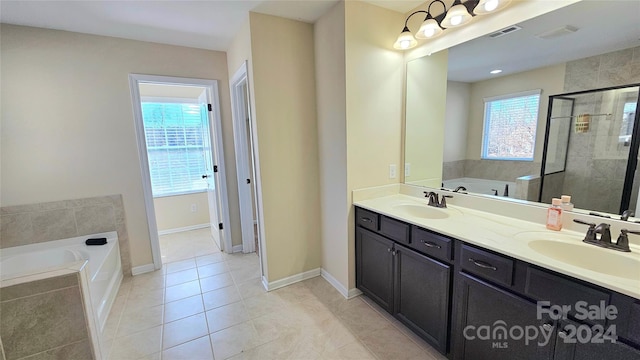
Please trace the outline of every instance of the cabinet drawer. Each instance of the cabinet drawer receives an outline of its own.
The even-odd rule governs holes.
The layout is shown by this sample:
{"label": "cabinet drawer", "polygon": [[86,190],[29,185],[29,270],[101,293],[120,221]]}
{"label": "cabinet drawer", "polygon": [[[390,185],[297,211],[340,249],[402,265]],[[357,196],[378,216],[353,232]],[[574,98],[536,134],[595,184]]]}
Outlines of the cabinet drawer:
{"label": "cabinet drawer", "polygon": [[380,233],[394,240],[407,245],[410,243],[410,225],[405,223],[385,216],[381,216],[380,225]]}
{"label": "cabinet drawer", "polygon": [[376,232],[379,230],[379,215],[373,212],[359,208],[356,208],[356,225],[363,227]]}
{"label": "cabinet drawer", "polygon": [[446,237],[415,226],[413,226],[411,242],[410,246],[419,251],[432,256],[438,259],[448,261],[452,259],[451,255],[452,253],[452,240]]}
{"label": "cabinet drawer", "polygon": [[462,245],[461,254],[459,261],[461,266],[465,271],[478,275],[483,278],[508,286],[512,285],[514,261],[511,259],[495,254],[466,245]]}
{"label": "cabinet drawer", "polygon": [[[527,272],[524,293],[527,296],[538,301],[550,301],[551,304],[560,305],[567,305],[571,307],[569,314],[575,314],[575,307],[578,302],[585,302],[590,305],[600,305],[602,301],[606,305],[610,305],[610,293],[589,286],[542,270],[529,265]],[[595,323],[605,323],[599,320]]]}

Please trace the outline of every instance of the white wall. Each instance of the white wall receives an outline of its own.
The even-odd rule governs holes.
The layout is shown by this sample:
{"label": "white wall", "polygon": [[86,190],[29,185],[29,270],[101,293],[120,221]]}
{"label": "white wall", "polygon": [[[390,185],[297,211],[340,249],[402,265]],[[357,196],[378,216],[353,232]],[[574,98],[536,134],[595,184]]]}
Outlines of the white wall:
{"label": "white wall", "polygon": [[318,20],[314,26],[316,92],[317,107],[320,189],[322,236],[322,268],[347,289],[349,269],[348,248],[349,228],[346,220],[348,216],[348,206],[350,198],[347,188],[346,94],[345,61],[345,3],[339,2]]}
{"label": "white wall", "polygon": [[[0,46],[1,66],[1,138],[2,188],[0,202],[4,206],[117,194],[122,194],[130,240],[131,261],[134,267],[152,263],[151,250],[142,190],[142,181],[136,143],[128,74],[138,73],[219,80],[221,109],[230,204],[238,203],[232,189],[235,183],[235,174],[229,94],[226,55],[220,52],[52,30],[8,25],[2,25]],[[239,224],[239,215],[231,212],[231,221]],[[233,236],[241,236],[238,230]]]}

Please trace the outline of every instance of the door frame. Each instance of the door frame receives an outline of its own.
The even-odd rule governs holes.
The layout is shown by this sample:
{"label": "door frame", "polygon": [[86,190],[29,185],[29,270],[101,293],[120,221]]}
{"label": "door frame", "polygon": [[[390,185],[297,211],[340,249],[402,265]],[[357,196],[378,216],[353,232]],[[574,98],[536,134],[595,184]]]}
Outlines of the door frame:
{"label": "door frame", "polygon": [[208,100],[214,110],[209,112],[210,132],[212,147],[212,158],[219,171],[214,173],[218,202],[215,207],[218,212],[219,218],[225,226],[220,231],[222,250],[229,253],[233,252],[228,206],[228,199],[225,172],[220,105],[218,85],[218,80],[213,80],[138,74],[129,74],[129,84],[133,104],[134,121],[140,166],[142,177],[142,187],[150,239],[154,270],[162,268],[162,263],[159,239],[153,199],[144,128],[142,117],[139,89],[138,85],[142,83],[151,83],[169,85],[197,86],[206,88]]}
{"label": "door frame", "polygon": [[251,155],[248,152],[250,139],[247,139],[247,118],[251,119],[250,112],[245,108],[249,103],[248,95],[242,90],[242,85],[245,84],[248,90],[248,81],[246,63],[245,61],[232,78],[230,82],[230,88],[232,104],[232,110],[236,166],[238,187],[240,216],[242,235],[242,243],[243,253],[248,253],[255,252],[254,229],[254,219],[253,214],[255,205],[253,201],[250,187],[247,186],[246,180],[250,178],[254,179],[252,186],[255,190],[255,176],[251,176],[251,164],[248,160]]}

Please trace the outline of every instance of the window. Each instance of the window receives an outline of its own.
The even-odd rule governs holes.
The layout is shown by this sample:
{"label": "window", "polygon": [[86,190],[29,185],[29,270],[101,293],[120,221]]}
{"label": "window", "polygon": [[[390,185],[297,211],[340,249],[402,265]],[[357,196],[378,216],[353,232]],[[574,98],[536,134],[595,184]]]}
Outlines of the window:
{"label": "window", "polygon": [[482,151],[482,159],[501,160],[514,160],[533,161],[540,95],[540,89],[526,92],[485,99],[484,128]]}
{"label": "window", "polygon": [[157,197],[203,191],[207,189],[207,183],[201,176],[206,173],[203,134],[207,134],[206,130],[207,126],[206,115],[197,103],[187,103],[147,102],[143,101],[141,105],[152,187],[153,196]]}
{"label": "window", "polygon": [[633,129],[635,119],[635,115],[637,103],[635,102],[625,102],[623,109],[623,114],[621,128],[619,138],[619,142],[623,143],[626,147],[630,145]]}

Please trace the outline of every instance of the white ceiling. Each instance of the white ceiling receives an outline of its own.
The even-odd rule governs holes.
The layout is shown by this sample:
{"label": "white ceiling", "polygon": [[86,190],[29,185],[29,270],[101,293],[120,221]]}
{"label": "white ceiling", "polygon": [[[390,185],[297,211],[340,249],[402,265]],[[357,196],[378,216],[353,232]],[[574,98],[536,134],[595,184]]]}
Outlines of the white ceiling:
{"label": "white ceiling", "polygon": [[0,5],[0,22],[12,24],[47,28],[145,41],[215,50],[225,51],[242,24],[247,20],[249,11],[279,16],[312,23],[334,5],[338,0],[298,0],[294,1],[272,0],[239,0],[231,1],[219,0],[197,1],[182,0],[166,1],[139,0],[119,1],[27,1],[1,0]]}
{"label": "white ceiling", "polygon": [[[610,0],[608,1],[582,1],[519,24],[523,29],[497,38],[481,37],[449,49],[449,62],[448,79],[456,81],[473,82],[506,75],[632,47],[640,45],[640,0]],[[567,25],[579,28],[576,32],[553,39],[543,40],[535,35]],[[495,69],[504,70],[498,75],[492,75],[488,72]]]}

